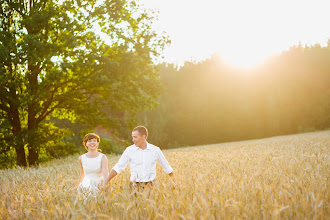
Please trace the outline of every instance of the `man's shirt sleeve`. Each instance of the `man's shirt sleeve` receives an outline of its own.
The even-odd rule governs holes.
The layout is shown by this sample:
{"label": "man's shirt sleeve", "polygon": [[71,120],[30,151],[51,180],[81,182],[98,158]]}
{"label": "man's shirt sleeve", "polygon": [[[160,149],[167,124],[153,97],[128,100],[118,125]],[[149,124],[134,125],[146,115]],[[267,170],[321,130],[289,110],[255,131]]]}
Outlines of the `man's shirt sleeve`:
{"label": "man's shirt sleeve", "polygon": [[160,149],[161,148],[157,148],[158,161],[161,165],[166,173],[168,174],[172,172],[173,172],[173,170],[171,166],[170,166],[163,153]]}
{"label": "man's shirt sleeve", "polygon": [[112,169],[116,171],[117,175],[118,174],[124,169],[125,169],[128,164],[130,159],[129,156],[129,152],[128,148],[126,148],[122,155],[117,163]]}

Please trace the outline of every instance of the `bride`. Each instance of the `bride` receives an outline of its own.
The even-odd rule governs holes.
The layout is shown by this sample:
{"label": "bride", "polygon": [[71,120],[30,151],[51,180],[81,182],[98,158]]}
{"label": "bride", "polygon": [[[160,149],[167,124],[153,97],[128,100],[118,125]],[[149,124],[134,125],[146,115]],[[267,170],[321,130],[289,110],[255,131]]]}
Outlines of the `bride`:
{"label": "bride", "polygon": [[74,188],[76,190],[78,189],[79,192],[87,192],[98,193],[100,185],[107,176],[108,174],[108,163],[106,155],[102,154],[98,148],[100,142],[100,138],[97,134],[89,133],[85,135],[83,140],[83,144],[88,152],[80,156],[79,157],[79,161],[81,172],[79,180],[77,184]]}

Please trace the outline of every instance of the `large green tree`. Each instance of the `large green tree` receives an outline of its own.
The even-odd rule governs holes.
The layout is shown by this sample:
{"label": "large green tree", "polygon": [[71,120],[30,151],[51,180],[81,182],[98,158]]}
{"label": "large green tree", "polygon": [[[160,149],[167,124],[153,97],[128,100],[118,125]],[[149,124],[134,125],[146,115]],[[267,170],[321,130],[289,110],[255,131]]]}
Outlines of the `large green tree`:
{"label": "large green tree", "polygon": [[142,9],[132,1],[116,0],[60,0],[0,0],[0,125],[1,132],[0,136],[1,152],[7,152],[13,147],[16,152],[18,166],[37,165],[40,147],[46,144],[52,136],[50,132],[60,136],[61,131],[49,121],[50,117],[65,118],[72,120],[79,118],[80,122],[91,125],[101,124],[105,126],[112,127],[118,123],[118,116],[124,116],[129,119],[133,118],[140,110],[152,107],[155,103],[154,98],[159,95],[159,81],[156,69],[152,63],[153,57],[157,57],[168,41],[167,37],[162,33],[158,33],[151,29],[151,25],[155,18],[153,13]]}

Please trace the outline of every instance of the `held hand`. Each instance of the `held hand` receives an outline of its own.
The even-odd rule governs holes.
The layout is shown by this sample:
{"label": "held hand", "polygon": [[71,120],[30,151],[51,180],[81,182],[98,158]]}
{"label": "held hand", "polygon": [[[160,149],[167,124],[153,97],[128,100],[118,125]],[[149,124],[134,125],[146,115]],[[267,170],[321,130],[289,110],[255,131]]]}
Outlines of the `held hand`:
{"label": "held hand", "polygon": [[175,183],[175,178],[173,174],[173,172],[168,175],[172,178],[170,178],[170,183],[172,187],[172,189],[175,189],[176,181]]}
{"label": "held hand", "polygon": [[103,189],[106,190],[107,188],[108,183],[112,180],[111,179],[117,175],[117,172],[116,171],[112,169],[109,174],[105,179],[103,183]]}
{"label": "held hand", "polygon": [[107,186],[109,185],[104,183],[102,189],[104,190],[102,191],[107,191],[109,187]]}

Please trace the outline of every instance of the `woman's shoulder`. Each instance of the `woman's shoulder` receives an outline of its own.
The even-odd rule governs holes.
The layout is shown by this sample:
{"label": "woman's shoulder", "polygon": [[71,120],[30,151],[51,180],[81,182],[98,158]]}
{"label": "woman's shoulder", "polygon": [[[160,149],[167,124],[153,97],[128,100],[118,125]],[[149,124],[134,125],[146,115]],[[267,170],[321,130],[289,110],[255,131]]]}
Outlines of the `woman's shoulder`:
{"label": "woman's shoulder", "polygon": [[105,158],[107,158],[106,155],[100,152],[98,157]]}
{"label": "woman's shoulder", "polygon": [[79,156],[78,159],[79,162],[82,162],[84,155],[85,154],[83,154]]}
{"label": "woman's shoulder", "polygon": [[[88,158],[86,159],[91,158],[87,156],[87,153],[85,153],[79,156],[80,161],[82,159]],[[97,157],[98,157],[98,156],[97,155]]]}

